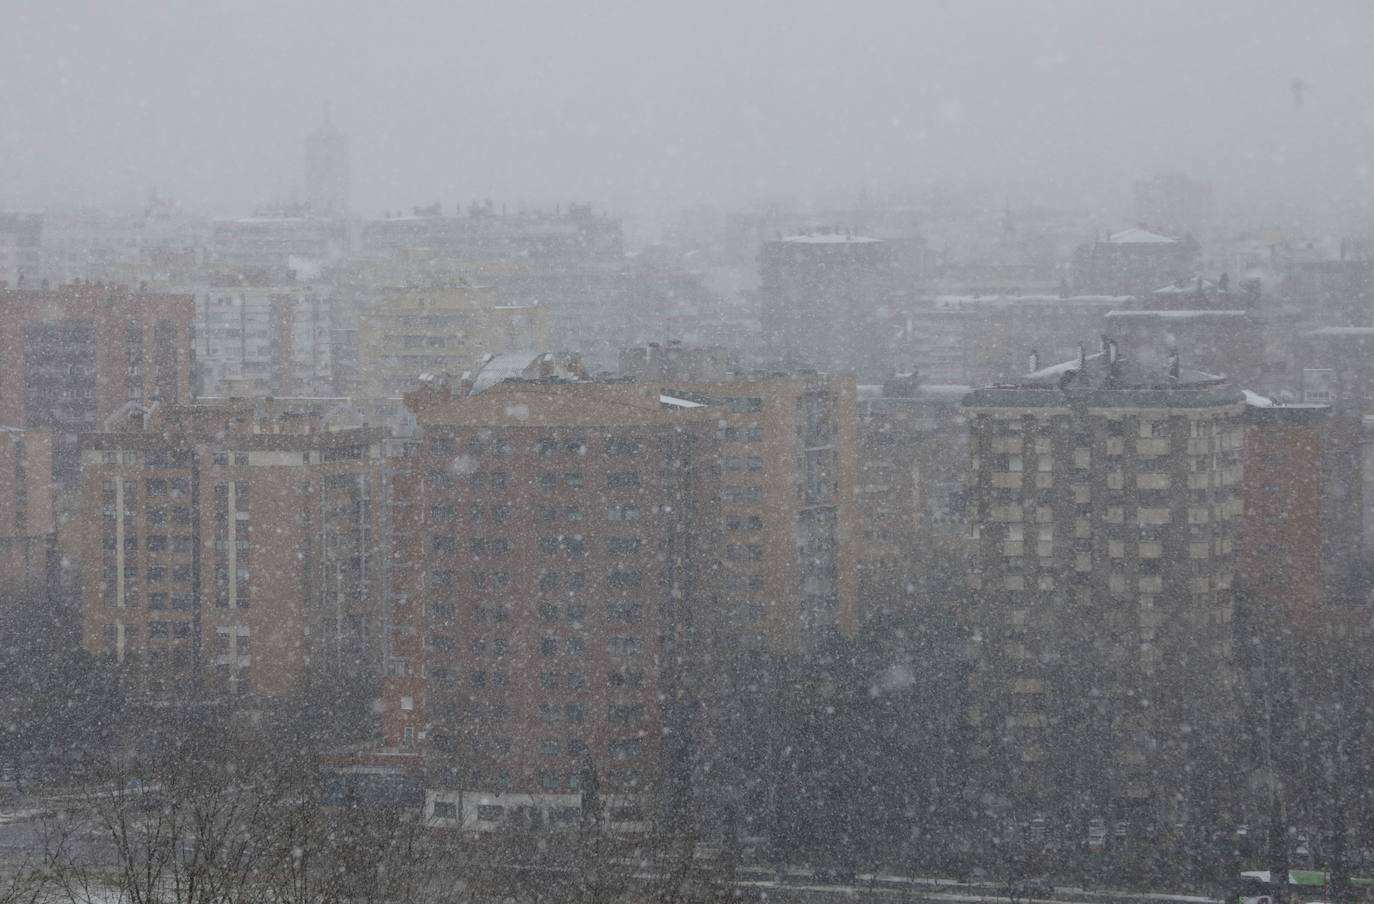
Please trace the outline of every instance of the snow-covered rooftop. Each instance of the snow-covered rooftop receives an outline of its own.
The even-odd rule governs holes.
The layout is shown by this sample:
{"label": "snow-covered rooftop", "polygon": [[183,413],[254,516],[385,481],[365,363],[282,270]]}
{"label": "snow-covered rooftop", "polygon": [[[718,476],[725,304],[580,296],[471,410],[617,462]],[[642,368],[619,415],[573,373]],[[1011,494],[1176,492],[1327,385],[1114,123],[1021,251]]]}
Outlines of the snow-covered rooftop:
{"label": "snow-covered rooftop", "polygon": [[780,240],[785,243],[800,244],[857,244],[880,243],[884,240],[870,237],[835,233],[824,233],[822,234],[814,234],[787,236]]}
{"label": "snow-covered rooftop", "polygon": [[481,366],[474,379],[471,394],[475,395],[508,379],[514,379],[526,376],[528,371],[535,367],[545,353],[528,351],[503,353],[495,355]]}
{"label": "snow-covered rooftop", "polygon": [[1177,244],[1177,239],[1155,233],[1139,228],[1131,228],[1108,236],[1108,242],[1115,244]]}
{"label": "snow-covered rooftop", "polygon": [[1335,326],[1318,328],[1305,333],[1306,336],[1374,336],[1374,327]]}
{"label": "snow-covered rooftop", "polygon": [[671,407],[686,408],[695,408],[704,407],[703,404],[671,395],[661,394],[659,398],[660,403]]}
{"label": "snow-covered rooftop", "polygon": [[1115,320],[1187,320],[1210,319],[1235,319],[1249,316],[1248,311],[1227,309],[1210,310],[1204,309],[1194,309],[1190,310],[1132,310],[1112,311],[1107,314],[1107,318]]}

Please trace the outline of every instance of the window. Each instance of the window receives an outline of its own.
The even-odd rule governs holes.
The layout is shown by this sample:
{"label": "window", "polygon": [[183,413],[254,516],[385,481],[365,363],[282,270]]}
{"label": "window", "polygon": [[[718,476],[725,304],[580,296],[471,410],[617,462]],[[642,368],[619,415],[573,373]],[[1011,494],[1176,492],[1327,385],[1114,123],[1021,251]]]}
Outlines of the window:
{"label": "window", "polygon": [[636,571],[612,571],[608,577],[607,582],[611,587],[622,588],[637,588],[641,586],[642,582],[642,576],[640,572]]}
{"label": "window", "polygon": [[609,604],[607,613],[609,622],[621,624],[631,624],[639,622],[642,618],[642,605],[637,603],[622,603]]}
{"label": "window", "polygon": [[607,721],[628,723],[641,721],[644,714],[644,704],[613,704],[608,704]]}
{"label": "window", "polygon": [[607,686],[614,688],[638,688],[642,686],[643,673],[638,671],[614,671],[607,674]]}

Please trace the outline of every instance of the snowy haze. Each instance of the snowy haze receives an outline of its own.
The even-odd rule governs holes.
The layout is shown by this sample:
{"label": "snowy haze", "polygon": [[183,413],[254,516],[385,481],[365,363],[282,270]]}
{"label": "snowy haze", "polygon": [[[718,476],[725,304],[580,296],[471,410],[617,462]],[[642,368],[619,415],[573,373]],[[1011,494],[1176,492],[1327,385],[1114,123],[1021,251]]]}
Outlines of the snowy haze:
{"label": "snowy haze", "polygon": [[[1262,188],[1266,210],[1363,209],[1374,182],[1374,6],[1363,2],[759,3],[346,3],[298,0],[55,2],[8,3],[0,41],[0,206],[133,203],[153,187],[189,206],[238,213],[300,193],[300,139],[317,124],[324,99],[353,143],[353,207],[365,216],[420,203],[491,198],[515,207],[584,199],[613,212],[650,219],[685,204],[742,204],[777,196],[820,204],[849,202],[860,191],[977,186],[1016,197],[1122,210],[1131,180],[1165,167],[1212,179],[1223,203]],[[1298,105],[1294,79],[1312,86]]]}

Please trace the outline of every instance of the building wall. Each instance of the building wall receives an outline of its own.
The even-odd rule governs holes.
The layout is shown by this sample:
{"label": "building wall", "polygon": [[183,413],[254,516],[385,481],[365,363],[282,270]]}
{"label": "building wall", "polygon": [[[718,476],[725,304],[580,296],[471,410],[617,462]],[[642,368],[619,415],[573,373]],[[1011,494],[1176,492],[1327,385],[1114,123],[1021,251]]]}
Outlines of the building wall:
{"label": "building wall", "polygon": [[975,595],[975,722],[989,743],[984,765],[1017,812],[1076,819],[1149,810],[1174,820],[1176,802],[1152,796],[1152,772],[1180,768],[1189,758],[1187,725],[1217,725],[1230,651],[1235,536],[1241,511],[1242,406],[1238,403],[1180,408],[970,407],[976,552],[970,580]]}
{"label": "building wall", "polygon": [[858,595],[864,602],[864,618],[874,617],[878,607],[899,607],[921,602],[947,601],[953,589],[963,584],[970,549],[968,515],[968,426],[960,403],[967,386],[932,389],[894,381],[881,388],[881,395],[863,395],[877,387],[862,387],[858,410],[857,523],[861,526]]}
{"label": "building wall", "polygon": [[796,236],[765,243],[759,255],[759,315],[763,331],[763,350],[775,359],[787,359],[828,372],[856,372],[866,379],[884,379],[893,369],[887,355],[894,276],[890,250],[884,242],[869,238],[827,234],[816,236]]}
{"label": "building wall", "polygon": [[394,482],[395,598],[384,737],[389,745],[421,745],[438,765],[431,771],[450,787],[490,792],[554,793],[576,791],[590,763],[611,789],[646,788],[673,764],[672,739],[684,736],[674,701],[710,653],[693,640],[714,635],[717,498],[714,465],[717,447],[711,422],[696,413],[663,411],[655,392],[627,384],[531,383],[497,385],[476,396],[452,398],[429,387],[410,397],[422,434],[398,467]]}
{"label": "building wall", "polygon": [[130,401],[142,405],[186,401],[191,393],[193,301],[189,296],[131,293],[119,287],[82,284],[51,290],[17,290],[0,292],[0,423],[53,433],[53,474],[65,499],[74,488],[77,475],[77,434],[98,429],[101,423]]}
{"label": "building wall", "polygon": [[449,284],[431,287],[394,287],[381,289],[361,315],[357,348],[361,395],[368,398],[395,398],[412,389],[421,373],[449,373],[456,378],[467,372],[476,372],[486,355],[545,348],[547,339],[544,312],[538,307],[499,305],[493,289]]}
{"label": "building wall", "polygon": [[87,649],[145,669],[154,690],[175,690],[174,678],[187,668],[209,679],[212,690],[279,695],[311,663],[335,665],[352,672],[380,669],[382,560],[381,431],[372,430],[306,433],[238,432],[231,417],[211,420],[220,429],[204,431],[205,424],[151,421],[146,430],[84,435],[82,442],[82,481],[79,524],[71,531],[70,547],[81,573],[82,643]]}
{"label": "building wall", "polygon": [[1336,525],[1328,520],[1326,488],[1331,454],[1333,420],[1329,408],[1252,408],[1247,411],[1244,494],[1245,518],[1241,525],[1237,549],[1237,581],[1252,605],[1260,606],[1298,622],[1315,617],[1327,603],[1332,589],[1325,575],[1328,532]]}
{"label": "building wall", "polygon": [[325,396],[334,393],[333,341],[336,320],[332,290],[325,286],[282,286],[266,287],[212,287],[195,292],[195,328],[198,395],[220,396],[252,389],[252,394],[266,396]]}
{"label": "building wall", "polygon": [[731,603],[736,635],[750,644],[777,652],[797,652],[820,645],[832,633],[853,634],[862,620],[856,568],[861,540],[856,492],[858,460],[856,390],[852,377],[817,375],[725,375],[713,382],[668,384],[670,392],[704,400],[716,422],[721,445],[721,495],[724,591]]}
{"label": "building wall", "polygon": [[0,580],[48,580],[49,553],[54,536],[51,436],[44,432],[0,428]]}

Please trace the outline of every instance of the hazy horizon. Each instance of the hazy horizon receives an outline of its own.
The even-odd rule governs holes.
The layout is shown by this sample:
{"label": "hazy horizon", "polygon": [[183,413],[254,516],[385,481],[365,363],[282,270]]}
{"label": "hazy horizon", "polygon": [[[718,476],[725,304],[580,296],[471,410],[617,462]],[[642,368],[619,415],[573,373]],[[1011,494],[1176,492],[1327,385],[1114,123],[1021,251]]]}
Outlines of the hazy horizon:
{"label": "hazy horizon", "polygon": [[[1221,205],[1267,217],[1310,214],[1366,220],[1374,177],[1374,7],[1358,3],[798,3],[568,6],[530,3],[462,8],[440,3],[335,6],[326,2],[214,2],[188,8],[135,0],[120,5],[21,3],[0,40],[0,96],[9,115],[0,140],[0,206],[131,205],[154,188],[190,208],[231,215],[300,196],[301,141],[330,101],[335,123],[352,139],[353,211],[368,217],[441,199],[445,207],[487,197],[516,209],[576,200],[649,221],[695,204],[741,207],[772,196],[818,205],[849,203],[856,196],[941,186],[1063,206],[1119,210],[1134,178],[1174,168],[1214,181]],[[1295,100],[1294,80],[1311,87]]]}

